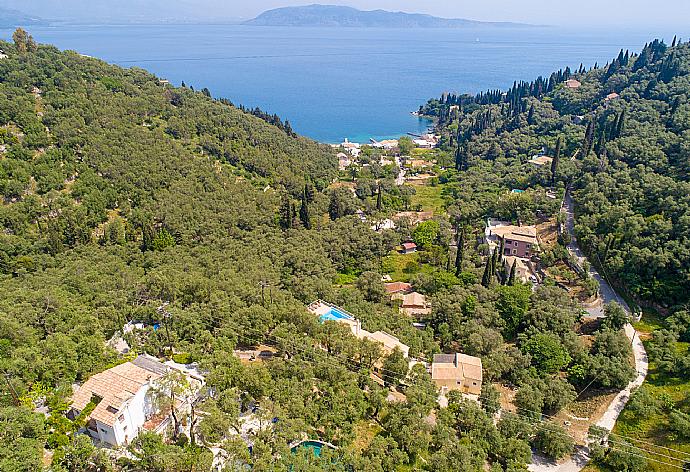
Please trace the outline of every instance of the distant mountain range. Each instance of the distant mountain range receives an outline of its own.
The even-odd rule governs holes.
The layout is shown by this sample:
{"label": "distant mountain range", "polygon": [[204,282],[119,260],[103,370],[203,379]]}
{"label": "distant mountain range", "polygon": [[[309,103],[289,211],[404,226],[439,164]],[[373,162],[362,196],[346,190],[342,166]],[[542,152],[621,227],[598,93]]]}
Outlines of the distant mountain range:
{"label": "distant mountain range", "polygon": [[394,12],[382,10],[364,11],[345,6],[323,5],[316,4],[307,6],[286,7],[269,10],[243,24],[254,26],[299,26],[306,27],[310,26],[399,28],[462,28],[485,25],[494,26],[516,26],[525,27],[530,25],[515,23],[506,23],[484,22],[462,19],[453,19],[436,17],[424,14],[414,14],[402,12]]}
{"label": "distant mountain range", "polygon": [[0,7],[0,28],[13,28],[19,26],[25,26],[45,24],[45,21],[40,18],[25,14],[17,10]]}

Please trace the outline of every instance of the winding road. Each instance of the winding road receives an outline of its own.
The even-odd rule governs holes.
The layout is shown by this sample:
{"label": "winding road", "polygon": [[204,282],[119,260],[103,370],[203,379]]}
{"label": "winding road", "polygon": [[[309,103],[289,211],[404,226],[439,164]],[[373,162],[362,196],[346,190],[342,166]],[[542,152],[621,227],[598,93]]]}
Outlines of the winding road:
{"label": "winding road", "polygon": [[[597,421],[596,425],[611,431],[618,417],[629,400],[632,390],[642,385],[647,375],[648,369],[648,358],[643,344],[638,334],[630,323],[625,326],[625,333],[631,341],[637,375],[635,379],[623,390],[616,396],[600,419]],[[533,463],[528,467],[531,472],[580,472],[589,462],[588,447],[580,446],[570,458],[562,462],[557,463],[538,455],[534,454],[532,459]],[[630,308],[603,277],[591,266],[590,273],[600,284],[599,297],[596,303],[586,309],[591,318],[599,318],[604,316],[604,305],[610,302],[617,302],[630,314]],[[571,236],[571,242],[568,246],[569,251],[582,262],[586,259],[578,245],[574,232],[575,219],[574,214],[574,205],[570,192],[567,192],[563,207],[567,215],[566,228]]]}

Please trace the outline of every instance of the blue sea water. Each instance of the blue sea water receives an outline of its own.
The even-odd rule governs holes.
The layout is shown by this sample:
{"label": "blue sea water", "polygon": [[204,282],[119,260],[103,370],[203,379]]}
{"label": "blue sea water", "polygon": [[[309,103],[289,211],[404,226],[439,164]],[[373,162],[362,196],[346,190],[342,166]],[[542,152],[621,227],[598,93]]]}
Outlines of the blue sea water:
{"label": "blue sea water", "polygon": [[[503,28],[481,27],[458,30],[256,27],[236,25],[57,25],[46,27],[33,27],[29,30],[38,41],[53,44],[62,49],[70,49],[127,67],[142,67],[179,85],[182,81],[199,89],[207,86],[215,97],[225,97],[237,104],[256,106],[287,119],[298,132],[323,142],[339,142],[346,138],[358,142],[424,132],[430,123],[410,114],[429,98],[440,96],[443,91],[476,93],[488,89],[510,87],[515,80],[530,80],[568,65],[572,67],[606,63],[622,49],[640,50],[644,43],[656,37],[671,39],[675,33],[688,38],[690,32],[649,30],[589,31],[554,28]],[[12,31],[0,29],[0,38],[9,39]]]}

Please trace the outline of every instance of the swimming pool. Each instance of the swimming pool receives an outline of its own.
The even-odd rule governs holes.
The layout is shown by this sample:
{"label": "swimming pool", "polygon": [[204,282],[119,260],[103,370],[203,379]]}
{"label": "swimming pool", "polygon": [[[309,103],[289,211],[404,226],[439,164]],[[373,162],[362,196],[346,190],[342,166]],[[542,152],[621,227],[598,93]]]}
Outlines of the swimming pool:
{"label": "swimming pool", "polygon": [[355,320],[352,316],[339,309],[335,307],[329,307],[328,311],[320,315],[321,322],[330,321],[337,321],[345,319],[346,320]]}
{"label": "swimming pool", "polygon": [[291,453],[296,453],[300,449],[311,449],[315,456],[318,457],[320,456],[323,448],[328,448],[332,449],[335,447],[327,443],[320,441],[312,440],[308,440],[302,442],[291,448]]}

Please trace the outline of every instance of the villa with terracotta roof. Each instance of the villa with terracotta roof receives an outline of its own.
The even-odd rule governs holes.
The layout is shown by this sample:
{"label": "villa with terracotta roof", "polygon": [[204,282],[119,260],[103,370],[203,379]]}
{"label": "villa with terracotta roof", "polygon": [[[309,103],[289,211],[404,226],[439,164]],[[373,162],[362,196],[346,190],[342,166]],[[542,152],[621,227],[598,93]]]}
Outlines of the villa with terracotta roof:
{"label": "villa with terracotta roof", "polygon": [[399,293],[393,295],[392,300],[401,300],[400,311],[404,314],[411,317],[423,317],[428,315],[431,313],[431,309],[424,295],[416,292],[405,294]]}
{"label": "villa with terracotta roof", "polygon": [[445,395],[448,391],[455,390],[472,395],[478,395],[481,393],[482,381],[482,362],[480,358],[459,353],[453,354],[434,354],[431,372],[433,381],[440,390],[442,395]]}
{"label": "villa with terracotta roof", "polygon": [[406,242],[401,245],[401,250],[399,251],[403,254],[409,254],[413,253],[417,251],[417,245],[413,242]]}
{"label": "villa with terracotta roof", "polygon": [[93,409],[88,416],[86,431],[91,437],[106,445],[117,446],[128,444],[139,432],[147,421],[153,417],[156,412],[153,406],[149,390],[156,381],[168,371],[167,367],[156,359],[147,355],[140,355],[134,360],[114,367],[91,377],[73,395],[70,416],[74,418],[90,405]]}
{"label": "villa with terracotta roof", "polygon": [[391,353],[396,347],[402,351],[406,358],[409,352],[409,347],[399,341],[399,339],[388,333],[381,331],[377,331],[372,333],[362,328],[361,321],[357,319],[351,314],[337,306],[321,300],[316,300],[307,307],[308,311],[318,316],[321,322],[334,321],[345,325],[349,327],[353,335],[359,339],[366,339],[376,342],[380,344],[383,352],[387,355]]}
{"label": "villa with terracotta roof", "polygon": [[387,294],[408,293],[412,291],[412,285],[408,283],[404,282],[392,282],[390,283],[384,283],[384,287]]}
{"label": "villa with terracotta roof", "polygon": [[493,220],[489,220],[485,232],[485,240],[492,251],[504,240],[504,256],[515,256],[519,258],[528,259],[538,250],[538,244],[536,226],[516,226],[506,222]]}
{"label": "villa with terracotta roof", "polygon": [[570,79],[565,82],[565,87],[569,89],[578,89],[582,84],[578,80],[574,79]]}

